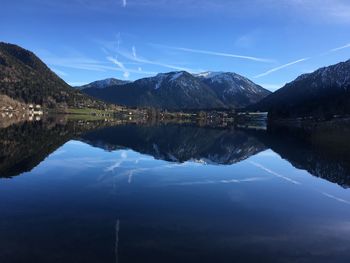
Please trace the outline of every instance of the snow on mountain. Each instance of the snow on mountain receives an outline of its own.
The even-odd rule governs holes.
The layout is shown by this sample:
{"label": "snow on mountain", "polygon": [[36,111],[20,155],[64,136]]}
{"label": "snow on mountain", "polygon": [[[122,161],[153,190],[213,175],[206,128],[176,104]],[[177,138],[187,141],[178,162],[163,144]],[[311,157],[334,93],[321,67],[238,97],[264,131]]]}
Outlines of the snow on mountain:
{"label": "snow on mountain", "polygon": [[109,78],[107,79],[95,81],[91,83],[79,87],[75,87],[81,90],[91,88],[100,89],[104,89],[104,88],[116,85],[123,85],[131,82],[129,81],[121,80],[113,78]]}
{"label": "snow on mountain", "polygon": [[313,117],[320,119],[330,118],[336,115],[346,115],[350,114],[350,60],[327,67],[321,68],[311,73],[301,75],[297,78],[258,103],[250,107],[253,110],[268,111],[270,118],[284,118],[307,117]]}
{"label": "snow on mountain", "polygon": [[254,83],[248,79],[242,76],[235,73],[227,72],[203,72],[205,73],[196,74],[195,76],[217,93],[221,100],[232,107],[243,106],[251,104],[257,102],[271,93],[269,91]]}
{"label": "snow on mountain", "polygon": [[243,107],[256,102],[267,96],[270,92],[266,90],[247,79],[235,73],[213,72],[206,72],[198,74],[191,74],[185,71],[175,71],[177,72],[161,73],[153,77],[145,78],[137,80],[131,83],[127,83],[117,88],[113,86],[106,89],[87,91],[89,95],[115,103],[130,106],[147,106],[174,109],[207,109],[214,108]]}

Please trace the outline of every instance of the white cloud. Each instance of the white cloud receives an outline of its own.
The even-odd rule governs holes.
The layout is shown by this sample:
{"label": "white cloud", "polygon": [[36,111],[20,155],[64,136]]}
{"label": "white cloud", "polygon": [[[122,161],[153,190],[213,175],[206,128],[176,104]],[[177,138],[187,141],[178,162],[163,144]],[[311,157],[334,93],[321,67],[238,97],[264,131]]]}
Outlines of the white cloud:
{"label": "white cloud", "polygon": [[347,44],[343,46],[335,48],[330,50],[330,52],[334,52],[348,48],[350,48],[350,43],[348,44]]}
{"label": "white cloud", "polygon": [[[63,71],[58,72],[55,68],[56,67],[69,68],[71,69],[84,70],[101,72],[108,71],[118,71],[125,72],[125,69],[118,67],[114,67],[108,64],[108,62],[100,61],[83,56],[71,56],[65,57],[61,56],[57,56],[49,52],[43,52],[46,53],[40,56],[46,64],[50,66],[57,74],[62,73],[66,75],[60,74],[62,76],[69,75]],[[140,71],[137,69],[126,69],[130,73],[137,73],[147,75],[153,75],[157,72],[144,71]],[[131,63],[125,63],[126,65]]]}
{"label": "white cloud", "polygon": [[113,63],[119,67],[123,72],[124,79],[125,78],[129,78],[130,74],[130,73],[125,67],[123,63],[119,61],[118,60],[115,56],[115,58],[111,57],[107,57],[107,60],[111,61]]}
{"label": "white cloud", "polygon": [[122,0],[122,6],[125,8],[127,5],[127,0]]}
{"label": "white cloud", "polygon": [[134,54],[131,54],[127,52],[120,51],[119,54],[127,59],[140,63],[152,65],[159,66],[172,69],[175,70],[192,72],[192,73],[196,72],[200,72],[202,70],[195,70],[179,66],[169,64],[143,58],[139,56],[135,57]]}
{"label": "white cloud", "polygon": [[280,66],[269,70],[265,72],[254,77],[255,78],[259,78],[265,76],[266,76],[272,73],[288,67],[301,62],[309,60],[311,58],[303,58],[298,60],[297,60]]}
{"label": "white cloud", "polygon": [[181,47],[168,46],[164,45],[156,44],[149,44],[153,46],[162,48],[175,50],[180,51],[194,53],[207,55],[224,57],[242,59],[254,61],[258,62],[262,62],[269,63],[274,62],[273,60],[269,59],[256,57],[252,56],[248,56],[235,54],[225,53],[221,52],[204,50]]}
{"label": "white cloud", "polygon": [[294,8],[299,9],[304,12],[304,14],[317,19],[325,21],[328,23],[346,23],[350,22],[350,4],[348,0],[293,0],[292,3],[294,3]]}
{"label": "white cloud", "polygon": [[130,72],[126,71],[123,73],[123,77],[127,79],[130,77]]}
{"label": "white cloud", "polygon": [[132,53],[135,58],[137,57],[136,51],[136,47],[134,45],[132,48]]}
{"label": "white cloud", "polygon": [[118,60],[117,58],[109,57],[107,57],[107,61],[108,60],[118,66],[119,68],[124,69],[125,69],[125,67],[123,63],[119,61]]}

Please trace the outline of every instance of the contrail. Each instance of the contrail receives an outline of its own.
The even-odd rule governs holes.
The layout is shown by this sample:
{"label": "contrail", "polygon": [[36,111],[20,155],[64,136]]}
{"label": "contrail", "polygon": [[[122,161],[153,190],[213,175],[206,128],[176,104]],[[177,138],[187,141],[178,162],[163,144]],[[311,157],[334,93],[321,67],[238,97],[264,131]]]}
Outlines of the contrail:
{"label": "contrail", "polygon": [[280,66],[269,70],[265,72],[254,77],[254,78],[258,78],[268,75],[272,73],[288,67],[293,65],[310,59],[311,58],[304,58],[297,60]]}
{"label": "contrail", "polygon": [[335,52],[343,49],[350,48],[350,43],[341,47],[335,48],[330,50],[330,52]]}
{"label": "contrail", "polygon": [[250,163],[255,166],[275,176],[283,179],[294,184],[299,185],[300,185],[300,183],[287,177],[277,173],[269,169],[258,163],[251,161]]}
{"label": "contrail", "polygon": [[121,220],[117,219],[115,227],[116,234],[115,243],[115,255],[116,263],[120,262],[119,261],[118,249],[119,243],[119,235],[120,225],[120,221]]}
{"label": "contrail", "polygon": [[333,195],[323,192],[322,193],[322,194],[330,198],[339,202],[344,203],[349,205],[350,203],[350,202],[341,198],[339,198]]}
{"label": "contrail", "polygon": [[236,183],[253,182],[265,180],[265,178],[259,177],[251,177],[253,178],[238,179],[220,180],[209,180],[203,181],[189,182],[179,183],[174,185],[176,185],[183,186],[193,185],[197,185],[216,184],[227,184]]}
{"label": "contrail", "polygon": [[211,51],[206,50],[196,49],[181,47],[168,46],[164,45],[156,44],[149,44],[157,47],[158,45],[158,47],[176,50],[186,52],[201,54],[208,55],[226,57],[233,58],[244,59],[259,62],[261,62],[270,63],[274,61],[270,59],[256,57],[252,56],[248,56],[235,54],[221,52]]}

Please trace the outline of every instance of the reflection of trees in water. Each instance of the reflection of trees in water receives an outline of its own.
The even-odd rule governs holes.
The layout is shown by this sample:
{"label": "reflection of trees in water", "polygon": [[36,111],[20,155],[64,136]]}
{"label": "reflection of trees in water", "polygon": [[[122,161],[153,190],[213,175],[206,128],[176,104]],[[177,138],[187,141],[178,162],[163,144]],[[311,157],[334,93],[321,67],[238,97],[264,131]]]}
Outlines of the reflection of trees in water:
{"label": "reflection of trees in water", "polygon": [[280,128],[270,129],[267,134],[262,133],[258,134],[258,138],[267,146],[287,160],[295,167],[301,169],[306,170],[313,175],[338,184],[346,188],[350,186],[350,128],[344,127],[342,128],[338,127],[337,129],[327,128],[329,129],[304,130],[292,128]]}
{"label": "reflection of trees in water", "polygon": [[11,125],[6,128],[0,129],[0,177],[10,177],[29,171],[35,167],[49,155],[69,140],[76,139],[107,150],[126,148],[164,160],[174,162],[183,162],[192,160],[216,164],[231,164],[239,162],[266,149],[270,148],[297,168],[306,170],[313,175],[346,187],[350,185],[350,129],[346,130],[339,129],[322,131],[306,132],[300,130],[280,129],[271,129],[267,132],[263,131],[250,131],[216,128],[205,128],[189,125],[166,125],[162,124],[148,125],[125,125],[113,126],[117,123],[105,123],[101,121],[84,121],[60,119],[54,119],[35,122],[25,122]]}
{"label": "reflection of trees in water", "polygon": [[130,148],[141,153],[151,155],[157,159],[176,162],[184,162],[190,160],[200,160],[206,162],[220,164],[232,164],[243,160],[265,149],[264,145],[259,142],[256,138],[242,131],[230,129],[201,128],[196,126],[176,125],[160,125],[150,126],[139,126],[131,125],[112,127],[86,133],[82,136],[82,140],[93,145],[107,149]]}
{"label": "reflection of trees in water", "polygon": [[102,124],[98,122],[89,122],[68,120],[64,119],[55,119],[33,122],[24,122],[11,125],[6,128],[0,129],[0,177],[10,177],[15,176],[21,173],[30,171],[41,162],[50,154],[66,142],[77,137],[83,132],[87,130],[99,127]]}

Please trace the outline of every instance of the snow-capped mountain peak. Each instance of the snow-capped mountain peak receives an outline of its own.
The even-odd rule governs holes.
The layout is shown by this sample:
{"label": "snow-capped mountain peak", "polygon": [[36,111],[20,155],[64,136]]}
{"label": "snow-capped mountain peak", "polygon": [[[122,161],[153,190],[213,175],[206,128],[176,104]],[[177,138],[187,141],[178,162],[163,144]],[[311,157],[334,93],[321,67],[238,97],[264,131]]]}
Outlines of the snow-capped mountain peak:
{"label": "snow-capped mountain peak", "polygon": [[193,109],[226,108],[230,107],[234,108],[243,107],[256,102],[267,96],[269,92],[245,78],[235,73],[223,72],[206,72],[198,74],[192,74],[185,71],[173,71],[175,72],[161,73],[152,77],[140,79],[128,84],[124,85],[117,89],[109,89],[104,92],[94,92],[89,95],[101,95],[98,98],[104,99],[118,104],[130,106],[148,106],[172,109]]}
{"label": "snow-capped mountain peak", "polygon": [[95,81],[91,83],[78,87],[77,88],[82,90],[83,89],[93,88],[98,89],[104,89],[111,86],[118,86],[130,83],[130,81],[121,80],[113,78],[107,78],[107,79]]}
{"label": "snow-capped mountain peak", "polygon": [[197,73],[199,74],[194,74],[195,77],[208,78],[212,78],[216,76],[218,76],[224,74],[224,72],[218,72],[206,71],[208,72]]}

